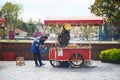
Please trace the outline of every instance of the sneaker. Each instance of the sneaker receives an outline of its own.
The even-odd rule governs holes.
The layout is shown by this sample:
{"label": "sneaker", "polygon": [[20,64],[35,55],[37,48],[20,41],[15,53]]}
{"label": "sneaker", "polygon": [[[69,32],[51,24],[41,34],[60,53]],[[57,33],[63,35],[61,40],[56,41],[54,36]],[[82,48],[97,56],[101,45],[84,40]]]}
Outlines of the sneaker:
{"label": "sneaker", "polygon": [[36,67],[40,67],[40,65],[36,65]]}
{"label": "sneaker", "polygon": [[46,65],[43,63],[41,64],[39,65],[41,66]]}
{"label": "sneaker", "polygon": [[45,65],[43,62],[42,65]]}

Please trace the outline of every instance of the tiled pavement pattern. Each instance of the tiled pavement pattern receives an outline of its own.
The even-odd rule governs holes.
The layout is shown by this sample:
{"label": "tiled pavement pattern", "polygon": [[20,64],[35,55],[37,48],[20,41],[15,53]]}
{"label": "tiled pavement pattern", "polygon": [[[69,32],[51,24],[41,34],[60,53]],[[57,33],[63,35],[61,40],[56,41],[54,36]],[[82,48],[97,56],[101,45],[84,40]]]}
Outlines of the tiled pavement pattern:
{"label": "tiled pavement pattern", "polygon": [[88,67],[84,67],[76,69],[70,68],[66,67],[68,68],[56,68],[51,66],[49,62],[50,61],[42,61],[47,65],[45,65],[41,67],[35,67],[34,65],[34,61],[25,61],[25,66],[16,66],[16,62],[14,61],[0,61],[0,80],[120,80],[120,65],[118,64],[102,63],[99,61],[92,61],[92,65]]}

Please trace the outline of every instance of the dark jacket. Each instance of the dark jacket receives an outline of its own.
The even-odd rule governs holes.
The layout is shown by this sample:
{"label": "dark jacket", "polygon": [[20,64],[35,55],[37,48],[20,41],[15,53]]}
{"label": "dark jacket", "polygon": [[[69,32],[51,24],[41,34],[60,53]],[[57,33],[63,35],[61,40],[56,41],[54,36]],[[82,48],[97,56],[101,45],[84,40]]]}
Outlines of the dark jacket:
{"label": "dark jacket", "polygon": [[58,36],[58,40],[59,44],[63,47],[65,47],[69,44],[70,36],[69,31],[66,30],[64,31]]}

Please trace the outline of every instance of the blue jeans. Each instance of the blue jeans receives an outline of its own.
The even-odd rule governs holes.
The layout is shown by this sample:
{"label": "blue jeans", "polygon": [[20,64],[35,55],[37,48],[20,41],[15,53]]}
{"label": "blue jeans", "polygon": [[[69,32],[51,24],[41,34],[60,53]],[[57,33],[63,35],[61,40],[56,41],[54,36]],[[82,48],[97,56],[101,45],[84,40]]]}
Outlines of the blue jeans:
{"label": "blue jeans", "polygon": [[[34,57],[35,65],[38,66],[36,65],[42,65],[41,57],[40,53],[33,53]],[[39,64],[38,63],[39,61]]]}

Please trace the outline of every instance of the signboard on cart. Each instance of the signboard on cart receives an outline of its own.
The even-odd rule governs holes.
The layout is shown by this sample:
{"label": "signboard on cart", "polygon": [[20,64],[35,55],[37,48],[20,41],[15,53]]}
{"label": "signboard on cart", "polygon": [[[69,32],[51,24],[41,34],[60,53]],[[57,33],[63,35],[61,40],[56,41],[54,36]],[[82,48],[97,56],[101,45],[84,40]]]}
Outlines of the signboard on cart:
{"label": "signboard on cart", "polygon": [[63,56],[63,50],[64,49],[60,48],[58,50],[58,56]]}

